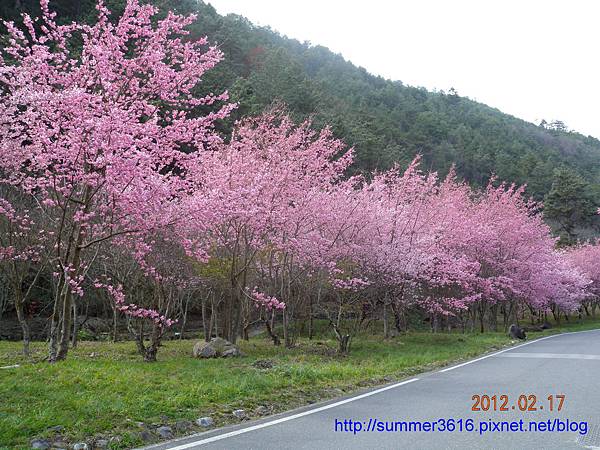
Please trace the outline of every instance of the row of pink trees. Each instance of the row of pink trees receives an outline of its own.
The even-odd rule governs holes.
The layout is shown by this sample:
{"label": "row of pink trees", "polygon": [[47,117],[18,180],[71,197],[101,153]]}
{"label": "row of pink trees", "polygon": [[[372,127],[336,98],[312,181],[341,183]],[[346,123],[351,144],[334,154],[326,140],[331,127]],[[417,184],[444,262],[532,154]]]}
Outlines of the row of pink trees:
{"label": "row of pink trees", "polygon": [[223,57],[217,48],[208,46],[206,39],[187,35],[185,28],[194,18],[171,15],[156,21],[156,8],[130,0],[122,16],[114,22],[100,0],[96,25],[57,25],[44,0],[40,21],[24,16],[25,31],[5,23],[11,37],[0,58],[0,213],[2,229],[0,265],[16,280],[13,285],[19,305],[43,269],[52,273],[54,298],[51,320],[49,361],[64,359],[76,329],[77,305],[92,291],[102,292],[113,300],[115,319],[123,312],[146,360],[154,360],[162,336],[186,297],[200,295],[207,340],[214,332],[234,341],[240,336],[247,337],[253,323],[264,323],[274,344],[280,343],[274,324],[281,317],[285,344],[292,346],[298,320],[308,318],[310,335],[314,316],[327,319],[343,353],[349,350],[353,332],[382,313],[387,331],[387,311],[391,310],[397,330],[403,330],[408,310],[418,310],[429,316],[436,331],[443,321],[479,322],[483,332],[485,318],[493,328],[501,311],[507,323],[516,321],[521,311],[573,311],[595,294],[595,279],[583,248],[569,255],[554,251],[554,241],[535,204],[524,198],[522,189],[491,181],[487,189],[476,193],[450,173],[444,180],[420,171],[417,158],[405,171],[398,168],[366,178],[346,176],[353,153],[326,128],[315,132],[308,121],[296,126],[280,107],[238,123],[228,140],[223,140],[213,128],[236,105],[226,104],[227,94],[198,95],[202,75]]}
{"label": "row of pink trees", "polygon": [[348,350],[352,333],[342,326],[362,321],[388,307],[392,309],[397,329],[402,330],[404,312],[417,308],[429,315],[436,330],[445,319],[478,321],[482,332],[486,322],[496,330],[498,314],[502,313],[505,326],[516,321],[526,308],[534,314],[550,311],[557,315],[578,309],[589,293],[590,277],[566,255],[555,250],[555,241],[539,213],[539,205],[524,198],[523,189],[492,181],[482,192],[474,191],[451,174],[443,180],[420,171],[417,158],[404,172],[398,168],[366,179],[343,177],[353,157],[326,129],[320,133],[313,132],[308,122],[295,127],[285,113],[276,108],[261,117],[241,122],[229,143],[206,155],[199,189],[189,203],[185,233],[195,245],[208,252],[209,257],[225,260],[229,281],[227,297],[228,318],[226,335],[234,341],[245,324],[251,324],[252,303],[258,298],[244,294],[251,285],[281,304],[285,342],[291,344],[289,321],[300,312],[327,318],[343,352]]}

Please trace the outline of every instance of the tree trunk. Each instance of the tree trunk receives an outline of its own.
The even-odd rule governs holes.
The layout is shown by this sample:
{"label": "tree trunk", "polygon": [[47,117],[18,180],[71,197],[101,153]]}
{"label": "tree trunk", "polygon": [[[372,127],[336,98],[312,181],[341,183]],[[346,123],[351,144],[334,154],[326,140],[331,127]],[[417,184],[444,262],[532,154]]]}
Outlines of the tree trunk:
{"label": "tree trunk", "polygon": [[[64,280],[62,315],[62,322],[60,338],[56,360],[62,360],[66,359],[68,352],[70,339],[72,314],[73,296],[68,280]],[[72,278],[77,279],[80,274],[81,267],[81,254],[82,250],[81,246],[84,240],[86,233],[85,228],[79,227],[76,234],[76,238],[73,243],[74,246],[72,258],[68,258],[66,267],[72,268],[73,271]],[[85,203],[84,213],[88,210],[91,193],[91,189],[86,185],[84,196],[84,205]]]}
{"label": "tree trunk", "polygon": [[207,299],[203,297],[201,301],[201,309],[203,328],[205,342],[209,342],[210,341],[212,315],[212,310],[211,312],[211,316],[210,321],[207,315],[206,300]]}
{"label": "tree trunk", "polygon": [[338,340],[338,352],[343,355],[347,355],[348,354],[350,350],[350,346],[351,336],[348,334],[344,335],[339,335]]}
{"label": "tree trunk", "polygon": [[497,318],[498,314],[498,304],[496,304],[491,307],[490,306],[489,313],[490,314],[489,321],[489,325],[492,330],[496,332],[498,331],[498,322]]}
{"label": "tree trunk", "polygon": [[434,313],[431,318],[431,328],[433,333],[438,333],[440,330],[440,319],[439,315]]}
{"label": "tree trunk", "polygon": [[401,312],[399,306],[394,302],[391,303],[391,304],[393,315],[394,313],[394,323],[396,330],[400,333],[404,332],[403,331],[402,327],[402,323]]}
{"label": "tree trunk", "polygon": [[[211,313],[211,321],[213,322],[214,326],[214,331],[215,337],[219,337],[218,320],[219,316],[218,315],[218,311],[216,305],[213,304],[212,310]],[[208,340],[210,341],[210,334]]]}
{"label": "tree trunk", "polygon": [[510,324],[514,324],[518,325],[519,324],[518,313],[518,307],[514,301],[511,301],[510,303],[509,316],[509,320]]}
{"label": "tree trunk", "polygon": [[152,332],[149,346],[145,348],[144,357],[144,362],[156,362],[157,360],[156,355],[161,342],[162,330],[159,324],[154,324]]}
{"label": "tree trunk", "polygon": [[[312,340],[314,335],[314,316],[313,299],[311,295],[310,297],[309,310],[309,340]],[[317,290],[317,305],[320,305],[321,293],[321,285],[319,282],[319,286]]]}
{"label": "tree trunk", "polygon": [[56,356],[56,360],[62,360],[66,359],[68,352],[71,332],[72,312],[72,304],[73,300],[72,293],[68,285],[65,290],[66,292],[64,295],[62,309],[62,325],[60,328],[60,339],[58,345],[58,351]]}
{"label": "tree trunk", "polygon": [[279,338],[274,332],[271,326],[269,319],[265,318],[264,321],[265,326],[268,334],[272,341],[275,346],[280,346],[281,342]]}
{"label": "tree trunk", "polygon": [[330,324],[338,341],[338,353],[344,355],[349,354],[351,337],[349,333],[344,335],[340,332],[339,323],[339,316],[338,318],[338,323],[334,322],[330,319]]}
{"label": "tree trunk", "polygon": [[[140,323],[139,330],[137,333],[133,332],[133,328],[131,326],[130,331],[134,336],[137,349],[138,349],[138,353],[143,357],[144,357],[146,351],[144,341],[144,330],[143,323]],[[130,324],[130,322],[128,322],[128,327]]]}
{"label": "tree trunk", "polygon": [[112,341],[113,343],[117,341],[117,337],[118,319],[118,311],[115,305],[115,307],[110,306],[112,307],[113,315],[112,336]]}
{"label": "tree trunk", "polygon": [[242,307],[243,295],[242,293],[243,287],[240,283],[236,289],[235,298],[234,313],[233,322],[230,331],[228,339],[231,343],[235,344],[237,340],[239,334],[242,316]]}
{"label": "tree trunk", "polygon": [[75,302],[73,304],[73,328],[71,340],[71,344],[72,348],[76,348],[77,347],[78,339],[78,335],[77,337],[79,324],[78,325],[77,306]]}
{"label": "tree trunk", "polygon": [[552,307],[551,310],[554,318],[557,323],[558,326],[562,325],[561,324],[560,309],[557,307]]}
{"label": "tree trunk", "polygon": [[214,296],[212,296],[211,299],[211,309],[210,318],[208,326],[208,329],[204,329],[205,341],[209,343],[213,332],[213,326],[214,328],[215,336],[219,336],[218,335],[216,327],[216,315],[217,311],[216,310],[216,306],[214,300]]}
{"label": "tree trunk", "polygon": [[485,311],[484,306],[482,301],[481,300],[478,308],[479,312],[479,319],[480,329],[480,333],[484,333],[484,321]]}
{"label": "tree trunk", "polygon": [[28,357],[30,354],[30,327],[24,312],[23,298],[23,294],[19,286],[18,288],[15,288],[15,307],[17,315],[18,320],[22,330],[23,350],[22,348],[23,355]]}
{"label": "tree trunk", "polygon": [[249,341],[249,328],[253,324],[247,321],[245,322],[242,329],[242,339],[246,341]]}
{"label": "tree trunk", "polygon": [[289,330],[289,321],[288,308],[284,308],[286,309],[283,309],[283,328],[285,347],[287,348],[291,348],[292,346],[292,342]]}
{"label": "tree trunk", "polygon": [[[183,316],[179,333],[179,338],[180,340],[184,338],[185,329],[187,322],[188,307],[191,295],[192,294],[188,294],[186,295],[185,296],[185,303],[183,299],[181,299],[181,303],[185,304],[184,305],[183,308],[183,312],[182,314]],[[204,318],[203,316],[203,320],[204,322]]]}
{"label": "tree trunk", "polygon": [[65,286],[64,275],[61,275],[56,291],[52,316],[51,321],[49,345],[49,354],[48,361],[52,363],[57,360],[58,349],[59,333],[62,321],[60,314],[62,308],[63,292],[64,289],[69,289]]}
{"label": "tree trunk", "polygon": [[383,309],[383,327],[384,339],[389,339],[388,317],[387,309],[387,306],[384,302]]}

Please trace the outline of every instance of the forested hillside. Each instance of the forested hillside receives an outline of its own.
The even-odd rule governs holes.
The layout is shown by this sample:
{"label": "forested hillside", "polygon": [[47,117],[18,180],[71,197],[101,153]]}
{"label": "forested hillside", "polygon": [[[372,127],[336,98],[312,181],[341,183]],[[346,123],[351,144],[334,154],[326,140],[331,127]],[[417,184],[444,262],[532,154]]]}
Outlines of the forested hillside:
{"label": "forested hillside", "polygon": [[[357,157],[353,170],[365,173],[388,168],[396,162],[406,165],[418,153],[423,155],[424,167],[439,171],[443,176],[454,163],[459,174],[476,187],[484,186],[493,173],[500,179],[527,185],[530,194],[540,201],[554,188],[552,196],[553,212],[547,215],[556,230],[569,241],[578,236],[576,229],[589,224],[600,189],[600,141],[566,129],[562,123],[534,125],[464,97],[455,92],[432,92],[372,75],[325,48],[288,39],[267,28],[257,27],[242,17],[233,15],[222,17],[208,4],[191,0],[152,0],[164,9],[168,7],[183,13],[197,12],[199,20],[192,26],[194,35],[206,35],[220,46],[226,60],[207,76],[204,86],[217,92],[227,88],[240,107],[225,126],[240,117],[261,112],[275,100],[283,100],[297,119],[313,114],[316,126],[329,124],[337,136],[355,148]],[[57,0],[49,2],[61,22],[94,17],[94,1]],[[15,0],[1,4],[0,16],[18,21],[18,11],[36,12],[37,0]],[[121,11],[125,0],[110,0],[106,4],[115,11]],[[573,204],[567,191],[575,184],[578,201]]]}

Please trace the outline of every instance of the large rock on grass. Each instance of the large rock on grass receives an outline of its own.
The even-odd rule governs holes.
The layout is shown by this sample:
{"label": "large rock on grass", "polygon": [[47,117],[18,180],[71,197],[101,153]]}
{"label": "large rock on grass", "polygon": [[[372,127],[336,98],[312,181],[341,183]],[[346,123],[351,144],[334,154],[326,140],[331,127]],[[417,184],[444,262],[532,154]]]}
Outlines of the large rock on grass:
{"label": "large rock on grass", "polygon": [[526,338],[526,334],[524,329],[515,324],[512,324],[509,329],[509,336],[513,339],[525,340]]}
{"label": "large rock on grass", "polygon": [[199,341],[194,345],[193,352],[193,357],[198,358],[232,357],[241,355],[239,348],[230,342],[222,338],[216,337],[218,338],[212,338],[210,342]]}

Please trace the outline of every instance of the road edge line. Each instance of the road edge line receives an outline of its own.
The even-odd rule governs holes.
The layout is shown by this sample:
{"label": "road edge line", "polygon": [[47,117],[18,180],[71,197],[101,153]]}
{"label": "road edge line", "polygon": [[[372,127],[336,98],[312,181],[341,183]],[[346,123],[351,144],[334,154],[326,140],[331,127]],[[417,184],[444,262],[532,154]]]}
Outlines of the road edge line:
{"label": "road edge line", "polygon": [[168,450],[183,450],[206,444],[260,429],[275,425],[309,415],[313,414],[342,405],[374,395],[378,394],[382,392],[402,386],[419,380],[419,378],[412,378],[395,384],[387,386],[352,397],[316,408],[305,411],[248,427],[221,434],[197,441],[192,442],[173,447],[169,447]]}
{"label": "road edge line", "polygon": [[599,331],[600,329],[593,329],[589,330],[585,330],[569,332],[561,332],[547,336],[544,336],[524,343],[519,345],[513,346],[508,347],[497,352],[492,353],[487,355],[455,365],[438,371],[438,373],[443,373],[477,362],[488,358],[493,357],[506,352],[544,340],[559,336],[595,331]]}

